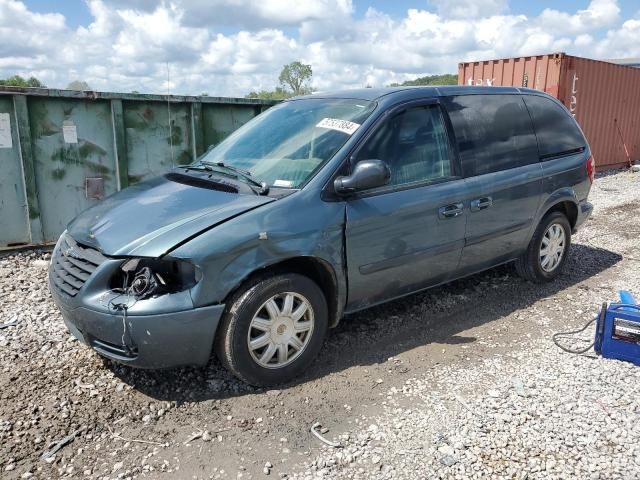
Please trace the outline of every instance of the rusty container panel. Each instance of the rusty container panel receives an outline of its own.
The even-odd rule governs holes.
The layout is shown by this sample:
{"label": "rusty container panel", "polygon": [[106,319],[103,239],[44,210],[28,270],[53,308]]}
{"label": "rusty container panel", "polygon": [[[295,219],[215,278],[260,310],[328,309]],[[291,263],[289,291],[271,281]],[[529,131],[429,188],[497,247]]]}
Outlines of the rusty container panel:
{"label": "rusty container panel", "polygon": [[231,133],[249,121],[255,116],[260,113],[260,107],[248,108],[242,105],[220,104],[211,103],[202,105],[202,110],[204,134],[204,148],[206,149],[211,146],[215,146],[223,140]]}
{"label": "rusty container panel", "polygon": [[47,239],[57,238],[64,230],[69,220],[99,200],[86,196],[86,178],[102,178],[104,182],[104,194],[108,195],[117,191],[113,141],[113,134],[110,128],[111,114],[109,102],[39,97],[30,97],[28,101],[29,119],[34,160],[35,179],[43,237]]}
{"label": "rusty container panel", "polygon": [[128,162],[128,183],[132,184],[157,175],[173,166],[178,165],[193,163],[193,140],[192,125],[189,104],[170,103],[170,109],[166,103],[160,102],[131,102],[127,101],[123,103],[124,112],[125,138]]}
{"label": "rusty container panel", "polygon": [[491,60],[474,62],[459,63],[458,85],[510,86],[534,88],[558,97],[562,56],[563,54],[544,55]]}
{"label": "rusty container panel", "polygon": [[629,161],[640,160],[640,69],[611,63],[567,55],[562,52],[545,55],[460,63],[458,81],[460,85],[512,86],[538,89],[556,97],[572,112],[588,140],[598,168],[601,169],[627,165]]}
{"label": "rusty container panel", "polygon": [[0,176],[0,245],[17,246],[30,243],[29,225],[26,195],[19,149],[19,141],[12,97],[0,97],[0,165],[2,169]]}
{"label": "rusty container panel", "polygon": [[640,159],[640,69],[606,62],[571,56],[564,56],[559,98],[571,111],[583,130],[588,140],[597,165],[600,169],[623,166]]}

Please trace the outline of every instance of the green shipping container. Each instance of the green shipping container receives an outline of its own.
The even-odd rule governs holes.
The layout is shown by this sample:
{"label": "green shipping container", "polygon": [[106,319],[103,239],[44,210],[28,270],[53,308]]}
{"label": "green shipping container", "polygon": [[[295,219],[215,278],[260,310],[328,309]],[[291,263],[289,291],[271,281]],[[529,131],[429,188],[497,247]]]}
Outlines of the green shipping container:
{"label": "green shipping container", "polygon": [[136,182],[159,174],[175,165],[191,163],[211,145],[215,145],[252,118],[271,106],[274,102],[250,99],[87,92],[30,88],[0,87],[0,249],[54,243],[69,221],[80,212],[109,195]]}

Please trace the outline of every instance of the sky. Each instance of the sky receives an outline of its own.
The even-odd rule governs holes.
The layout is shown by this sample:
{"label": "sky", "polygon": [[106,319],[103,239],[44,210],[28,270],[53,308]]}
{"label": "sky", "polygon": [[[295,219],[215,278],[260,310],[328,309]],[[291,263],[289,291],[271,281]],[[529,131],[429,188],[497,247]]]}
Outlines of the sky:
{"label": "sky", "polygon": [[242,96],[251,91],[276,88],[282,65],[298,60],[313,66],[312,88],[319,90],[381,86],[431,74],[456,73],[458,62],[559,52],[600,59],[640,57],[640,2],[636,0],[367,0],[56,0],[0,0],[0,79],[16,74],[37,77],[51,88],[63,88],[74,80],[85,80],[94,90],[153,93],[200,94],[204,92],[214,96]]}

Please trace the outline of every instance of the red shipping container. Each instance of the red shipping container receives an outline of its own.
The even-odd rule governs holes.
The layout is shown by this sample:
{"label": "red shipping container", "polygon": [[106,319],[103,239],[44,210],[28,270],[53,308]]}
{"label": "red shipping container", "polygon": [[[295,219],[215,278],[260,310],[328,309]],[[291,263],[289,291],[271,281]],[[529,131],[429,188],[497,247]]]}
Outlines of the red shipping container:
{"label": "red shipping container", "polygon": [[640,159],[640,69],[607,62],[572,56],[562,53],[463,63],[459,63],[458,80],[459,85],[481,85],[526,87],[541,90],[559,99],[573,114],[587,137],[598,169],[603,169],[628,165]]}

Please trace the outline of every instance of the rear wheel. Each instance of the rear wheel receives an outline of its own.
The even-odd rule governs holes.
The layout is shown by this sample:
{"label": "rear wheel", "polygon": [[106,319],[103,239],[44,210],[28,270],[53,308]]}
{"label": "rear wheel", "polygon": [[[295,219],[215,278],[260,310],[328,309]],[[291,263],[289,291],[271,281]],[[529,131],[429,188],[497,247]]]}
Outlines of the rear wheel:
{"label": "rear wheel", "polygon": [[528,280],[538,283],[548,282],[556,278],[562,271],[567,259],[571,242],[571,228],[567,218],[562,212],[551,212],[544,217],[538,226],[525,253],[516,261],[516,269],[519,275]]}
{"label": "rear wheel", "polygon": [[283,274],[275,276],[256,278],[230,299],[217,336],[216,352],[222,363],[234,374],[247,383],[258,386],[267,386],[291,381],[303,374],[320,349],[328,327],[327,303],[322,290],[310,278],[297,274]]}

